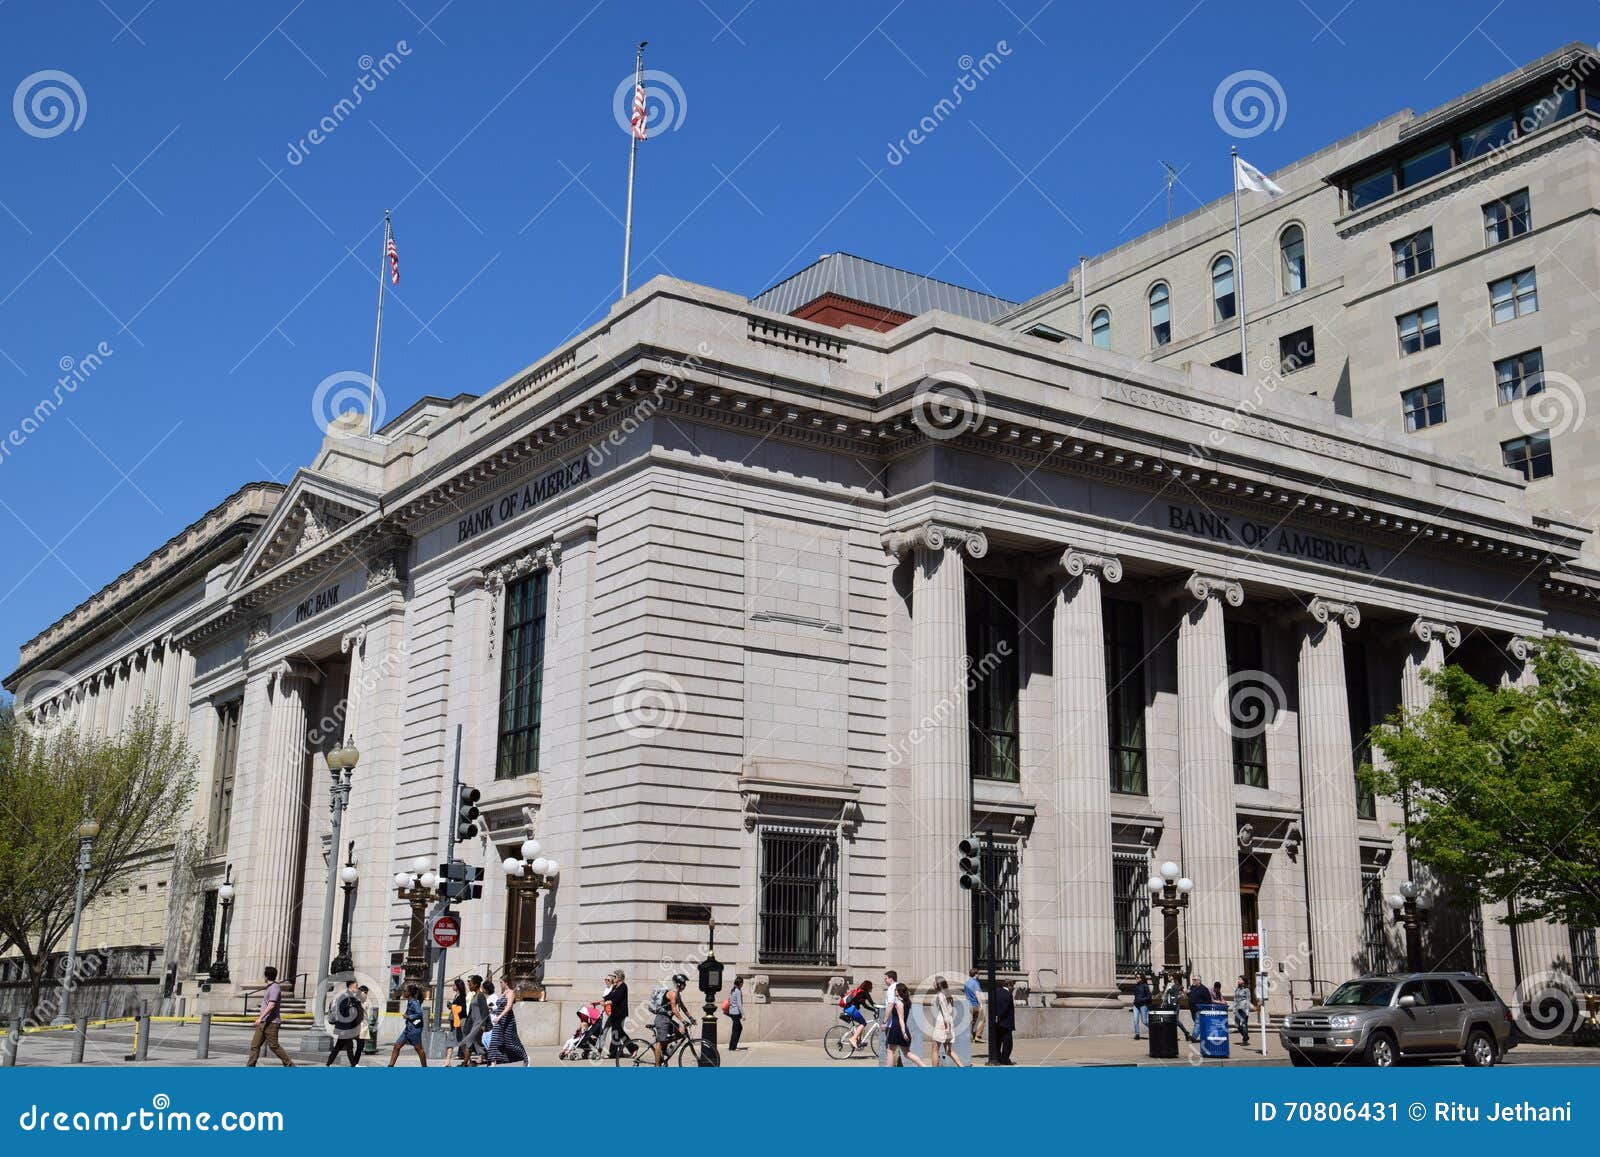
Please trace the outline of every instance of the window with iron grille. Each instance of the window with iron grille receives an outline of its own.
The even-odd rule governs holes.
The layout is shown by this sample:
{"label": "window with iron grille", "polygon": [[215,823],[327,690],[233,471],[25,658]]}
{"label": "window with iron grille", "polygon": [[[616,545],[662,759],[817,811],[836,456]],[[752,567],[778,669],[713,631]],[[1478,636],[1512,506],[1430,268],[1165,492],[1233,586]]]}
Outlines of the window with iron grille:
{"label": "window with iron grille", "polygon": [[968,573],[966,583],[966,609],[969,670],[968,710],[971,774],[973,778],[1016,782],[1019,778],[1019,667],[1017,585],[1014,581]]}
{"label": "window with iron grille", "polygon": [[983,969],[988,967],[991,943],[995,952],[994,967],[1002,972],[1020,970],[1020,935],[1019,848],[1013,843],[995,843],[991,841],[984,844],[980,859],[982,876],[986,887],[994,892],[995,929],[984,921],[988,911],[988,899],[979,891],[972,894],[972,940],[974,948],[973,966]]}
{"label": "window with iron grille", "polygon": [[759,830],[759,963],[835,966],[837,938],[837,869],[839,854],[837,833],[824,828],[764,826]]}
{"label": "window with iron grille", "polygon": [[542,681],[546,623],[547,572],[542,570],[505,586],[496,779],[506,779],[537,772],[541,721]]}
{"label": "window with iron grille", "polygon": [[1228,704],[1232,723],[1235,784],[1265,788],[1268,784],[1266,733],[1273,723],[1276,702],[1263,669],[1262,631],[1258,624],[1228,620],[1225,624],[1225,642],[1229,675]]}
{"label": "window with iron grille", "polygon": [[1111,788],[1114,792],[1143,795],[1147,793],[1147,758],[1145,728],[1145,693],[1143,608],[1138,602],[1106,598],[1103,605],[1111,777]]}
{"label": "window with iron grille", "polygon": [[213,853],[225,850],[227,846],[234,792],[238,747],[240,715],[242,700],[234,699],[217,707],[217,738],[214,777],[211,796],[208,827],[208,846]]}
{"label": "window with iron grille", "polygon": [[1369,736],[1372,726],[1372,719],[1366,647],[1360,642],[1346,642],[1344,649],[1344,663],[1349,720],[1351,729],[1352,761],[1357,778],[1356,789],[1356,805],[1358,818],[1376,819],[1376,796],[1362,781],[1359,774],[1362,766],[1371,762],[1372,752]]}
{"label": "window with iron grille", "polygon": [[1385,915],[1387,908],[1382,892],[1382,871],[1376,868],[1362,868],[1363,970],[1370,974],[1382,974],[1388,972],[1388,947]]}
{"label": "window with iron grille", "polygon": [[1113,904],[1116,968],[1118,977],[1128,977],[1142,972],[1148,975],[1151,970],[1151,939],[1150,930],[1151,908],[1147,884],[1150,873],[1149,859],[1144,852],[1114,851],[1113,856]]}
{"label": "window with iron grille", "polygon": [[218,892],[213,889],[205,892],[202,897],[200,918],[197,936],[195,969],[197,973],[204,973],[208,971],[213,961],[218,905]]}
{"label": "window with iron grille", "polygon": [[1576,983],[1586,991],[1600,990],[1600,954],[1597,950],[1597,937],[1595,928],[1568,927],[1571,952],[1572,975]]}

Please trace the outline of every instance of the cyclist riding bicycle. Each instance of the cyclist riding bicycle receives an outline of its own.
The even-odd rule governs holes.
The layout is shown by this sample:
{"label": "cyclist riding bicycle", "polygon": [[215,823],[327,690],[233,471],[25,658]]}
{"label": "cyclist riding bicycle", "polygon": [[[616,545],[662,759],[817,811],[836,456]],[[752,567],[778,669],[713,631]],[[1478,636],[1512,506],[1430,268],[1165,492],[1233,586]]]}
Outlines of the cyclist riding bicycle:
{"label": "cyclist riding bicycle", "polygon": [[694,1022],[684,1009],[681,995],[688,982],[687,975],[679,973],[672,976],[670,985],[663,986],[654,993],[647,1008],[653,1015],[654,1042],[653,1047],[655,1061],[658,1067],[665,1064],[665,1048],[680,1031],[679,1022],[686,1026]]}
{"label": "cyclist riding bicycle", "polygon": [[861,1042],[861,1036],[868,1024],[863,1013],[863,1008],[875,1014],[877,1009],[872,999],[872,981],[864,980],[861,984],[847,993],[840,1001],[841,1019],[855,1025],[850,1037],[851,1049],[859,1048]]}

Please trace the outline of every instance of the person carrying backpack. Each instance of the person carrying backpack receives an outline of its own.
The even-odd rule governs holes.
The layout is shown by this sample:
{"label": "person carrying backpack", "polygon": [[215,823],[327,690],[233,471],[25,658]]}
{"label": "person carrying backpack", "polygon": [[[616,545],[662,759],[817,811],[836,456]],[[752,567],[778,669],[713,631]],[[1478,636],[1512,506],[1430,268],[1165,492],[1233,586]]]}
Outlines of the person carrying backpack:
{"label": "person carrying backpack", "polygon": [[871,980],[863,980],[861,984],[847,992],[840,1000],[841,1019],[850,1022],[855,1026],[849,1038],[852,1049],[859,1048],[861,1041],[861,1037],[867,1026],[863,1009],[876,1013],[877,1009],[873,1002],[872,996],[873,986]]}
{"label": "person carrying backpack", "polygon": [[665,1064],[665,1048],[680,1031],[679,1024],[680,1020],[686,1025],[692,1022],[684,1010],[681,995],[687,984],[687,975],[679,973],[672,976],[670,984],[658,987],[652,995],[647,1005],[647,1011],[653,1015],[654,1046],[653,1050],[657,1067]]}
{"label": "person carrying backpack", "polygon": [[326,1029],[333,1042],[325,1066],[332,1066],[341,1053],[347,1054],[350,1067],[358,1067],[365,1017],[365,1009],[359,997],[354,978],[345,981],[345,987],[330,1000],[327,1011]]}

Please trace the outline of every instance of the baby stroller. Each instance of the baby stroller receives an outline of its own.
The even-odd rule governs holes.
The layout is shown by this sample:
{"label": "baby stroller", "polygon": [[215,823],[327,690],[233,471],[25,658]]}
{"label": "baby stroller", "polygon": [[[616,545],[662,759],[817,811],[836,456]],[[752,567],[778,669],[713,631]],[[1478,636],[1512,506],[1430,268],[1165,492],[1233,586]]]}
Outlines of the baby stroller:
{"label": "baby stroller", "polygon": [[564,1045],[558,1056],[560,1060],[585,1060],[598,1059],[601,1055],[601,1046],[603,1010],[598,1004],[592,1004],[579,1008],[578,1013],[579,1027]]}

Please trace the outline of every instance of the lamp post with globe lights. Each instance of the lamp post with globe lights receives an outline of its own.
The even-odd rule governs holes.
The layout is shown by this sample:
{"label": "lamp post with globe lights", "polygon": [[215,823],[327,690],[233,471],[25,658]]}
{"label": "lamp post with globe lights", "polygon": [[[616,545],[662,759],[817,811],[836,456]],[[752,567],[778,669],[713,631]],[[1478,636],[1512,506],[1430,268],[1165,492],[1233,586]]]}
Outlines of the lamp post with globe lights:
{"label": "lamp post with globe lights", "polygon": [[77,866],[78,874],[73,918],[62,1001],[56,1019],[56,1023],[68,1023],[70,1019],[68,1006],[77,982],[77,958],[87,874],[92,864],[93,843],[100,833],[100,824],[86,814],[74,831],[79,843]]}
{"label": "lamp post with globe lights", "polygon": [[336,977],[354,972],[354,963],[350,945],[355,888],[359,880],[359,872],[355,865],[354,856],[355,840],[349,842],[346,862],[340,870],[339,875],[343,899],[340,936],[337,953],[330,964],[331,973]]}
{"label": "lamp post with globe lights", "polygon": [[560,868],[556,861],[544,856],[539,841],[530,835],[518,849],[519,855],[506,858],[502,865],[511,899],[508,941],[510,949],[506,970],[519,995],[537,999],[542,998],[538,975],[537,906],[540,890],[554,887]]}
{"label": "lamp post with globe lights", "polygon": [[335,899],[341,873],[336,865],[336,850],[342,836],[342,819],[349,802],[354,770],[361,756],[352,738],[345,741],[325,754],[324,758],[330,777],[330,804],[331,836],[328,859],[329,865],[325,897],[320,950],[317,961],[318,973],[313,1004],[314,1023],[320,1029],[324,1022],[324,1007],[329,975],[342,970],[329,962],[332,939]]}
{"label": "lamp post with globe lights", "polygon": [[428,989],[428,969],[425,925],[427,904],[438,897],[439,875],[433,870],[430,857],[420,856],[411,862],[409,869],[395,873],[394,882],[400,899],[411,904],[411,916],[406,954],[402,968],[404,983],[414,983],[424,990]]}
{"label": "lamp post with globe lights", "polygon": [[1404,928],[1406,941],[1407,969],[1412,972],[1422,971],[1421,928],[1428,918],[1431,901],[1412,880],[1407,880],[1400,884],[1398,893],[1389,896],[1386,901],[1394,912],[1395,922]]}
{"label": "lamp post with globe lights", "polygon": [[1159,908],[1163,916],[1164,974],[1170,977],[1180,976],[1182,968],[1178,926],[1179,914],[1189,906],[1189,894],[1193,888],[1193,881],[1182,875],[1179,867],[1175,862],[1167,861],[1161,865],[1159,874],[1150,878],[1147,883],[1154,907]]}
{"label": "lamp post with globe lights", "polygon": [[230,862],[226,867],[224,883],[218,888],[217,895],[222,911],[216,953],[208,971],[209,981],[216,983],[227,983],[231,980],[227,955],[228,942],[231,917],[235,896],[235,888],[231,880],[232,867]]}

